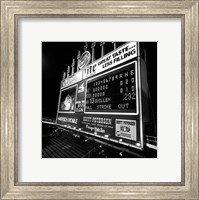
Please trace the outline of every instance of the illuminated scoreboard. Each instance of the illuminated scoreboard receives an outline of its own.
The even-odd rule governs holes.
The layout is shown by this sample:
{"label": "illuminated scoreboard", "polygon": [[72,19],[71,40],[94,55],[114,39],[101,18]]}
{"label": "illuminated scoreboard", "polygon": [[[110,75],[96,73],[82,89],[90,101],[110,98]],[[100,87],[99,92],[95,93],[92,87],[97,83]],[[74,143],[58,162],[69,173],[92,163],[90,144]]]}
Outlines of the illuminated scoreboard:
{"label": "illuminated scoreboard", "polygon": [[121,113],[125,114],[126,112],[134,114],[138,114],[138,109],[137,86],[137,61],[118,68],[114,69],[88,80],[86,90],[86,96],[85,113],[101,112],[110,113],[114,114]]}
{"label": "illuminated scoreboard", "polygon": [[[143,139],[143,122],[146,118],[143,113],[143,104],[145,107],[147,103],[143,103],[144,99],[142,93],[144,91],[143,84],[146,79],[146,73],[141,74],[144,70],[146,66],[140,61],[139,54],[139,43],[135,42],[128,42],[106,55],[92,63],[87,62],[86,66],[82,66],[82,62],[80,59],[81,69],[76,73],[71,76],[64,79],[61,85],[57,115],[57,124],[72,129],[77,130],[85,134],[91,135],[94,137],[135,148],[139,149],[143,149],[144,144]],[[89,52],[85,51],[83,55],[83,60],[88,60]]]}

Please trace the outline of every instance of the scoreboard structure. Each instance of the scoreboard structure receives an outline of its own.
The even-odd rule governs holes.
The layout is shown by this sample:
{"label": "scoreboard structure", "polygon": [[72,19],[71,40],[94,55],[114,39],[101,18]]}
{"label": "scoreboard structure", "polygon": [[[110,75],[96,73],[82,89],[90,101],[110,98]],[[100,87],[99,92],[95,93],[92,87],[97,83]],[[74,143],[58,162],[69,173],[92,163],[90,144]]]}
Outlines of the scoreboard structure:
{"label": "scoreboard structure", "polygon": [[[56,123],[61,126],[81,132],[81,133],[122,145],[138,149],[143,150],[145,145],[144,139],[145,135],[145,124],[150,121],[148,93],[148,86],[146,68],[146,64],[140,56],[139,42],[128,42],[123,45],[113,50],[113,51],[94,61],[90,52],[85,50],[83,54],[78,56],[77,69],[74,74],[74,63],[72,66],[64,75],[61,84]],[[69,70],[71,71],[69,76]]]}

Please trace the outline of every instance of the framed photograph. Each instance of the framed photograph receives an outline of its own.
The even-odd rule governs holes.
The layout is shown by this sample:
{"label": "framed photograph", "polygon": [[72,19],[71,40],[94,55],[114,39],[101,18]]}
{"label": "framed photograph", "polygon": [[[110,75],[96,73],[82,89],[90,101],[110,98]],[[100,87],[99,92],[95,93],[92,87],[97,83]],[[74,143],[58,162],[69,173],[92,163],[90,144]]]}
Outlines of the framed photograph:
{"label": "framed photograph", "polygon": [[1,199],[188,199],[199,199],[198,192],[198,9],[198,0],[170,1],[66,1],[35,1],[1,0],[1,177]]}

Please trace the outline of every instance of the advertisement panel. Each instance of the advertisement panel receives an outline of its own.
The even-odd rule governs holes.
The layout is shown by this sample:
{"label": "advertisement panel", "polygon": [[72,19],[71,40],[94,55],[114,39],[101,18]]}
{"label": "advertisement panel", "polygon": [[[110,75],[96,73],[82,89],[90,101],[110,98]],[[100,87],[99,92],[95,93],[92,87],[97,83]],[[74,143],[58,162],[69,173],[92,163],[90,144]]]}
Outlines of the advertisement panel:
{"label": "advertisement panel", "polygon": [[136,127],[136,121],[134,120],[128,120],[120,119],[116,119],[116,136],[122,138],[124,138],[136,141],[137,140]]}
{"label": "advertisement panel", "polygon": [[137,57],[138,53],[137,52],[137,42],[130,42],[120,47],[116,50],[112,52],[97,60],[91,64],[84,67],[83,70],[83,79],[99,74],[99,73],[112,68],[118,65],[136,57]]}
{"label": "advertisement panel", "polygon": [[82,71],[79,71],[77,72],[71,76],[64,79],[62,82],[61,88],[63,89],[64,88],[78,82],[82,80]]}
{"label": "advertisement panel", "polygon": [[104,137],[109,137],[112,133],[113,135],[114,129],[114,119],[110,117],[106,116],[102,117],[98,117],[90,115],[84,115],[82,119],[82,129],[88,132],[90,132],[96,135],[100,135]]}
{"label": "advertisement panel", "polygon": [[81,126],[81,122],[82,120],[81,116],[75,115],[71,115],[64,113],[58,113],[57,122],[59,124],[65,126],[63,127],[72,128],[76,128],[76,129],[80,127]]}

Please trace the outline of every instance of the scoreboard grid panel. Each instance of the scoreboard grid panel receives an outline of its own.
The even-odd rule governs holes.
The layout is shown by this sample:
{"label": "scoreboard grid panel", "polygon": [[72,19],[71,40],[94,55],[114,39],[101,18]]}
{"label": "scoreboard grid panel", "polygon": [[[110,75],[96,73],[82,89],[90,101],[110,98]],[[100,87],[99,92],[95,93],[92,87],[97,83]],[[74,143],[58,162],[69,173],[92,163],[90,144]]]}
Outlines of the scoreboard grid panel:
{"label": "scoreboard grid panel", "polygon": [[[94,114],[109,114],[114,115],[118,114],[123,115],[138,115],[139,113],[139,108],[138,103],[139,99],[138,90],[138,84],[137,65],[137,61],[134,61],[127,64],[121,66],[115,69],[113,69],[104,73],[86,80],[86,84],[85,99],[85,112],[83,113]],[[134,63],[135,71],[135,76],[134,74],[135,80],[135,95],[136,97],[135,108],[136,106],[135,110],[137,111],[133,112],[129,112],[128,113],[129,109],[124,110],[116,109],[110,109],[110,111],[109,112],[101,110],[95,110],[89,111],[86,109],[86,105],[87,97],[86,99],[87,93],[87,87],[90,81],[94,79],[94,80],[97,79],[96,81],[101,77],[107,74],[113,73],[118,71],[116,70],[123,71],[125,70],[125,68],[131,69],[130,68]],[[116,97],[117,99],[117,95],[115,95]],[[93,80],[92,82],[94,82]]]}

